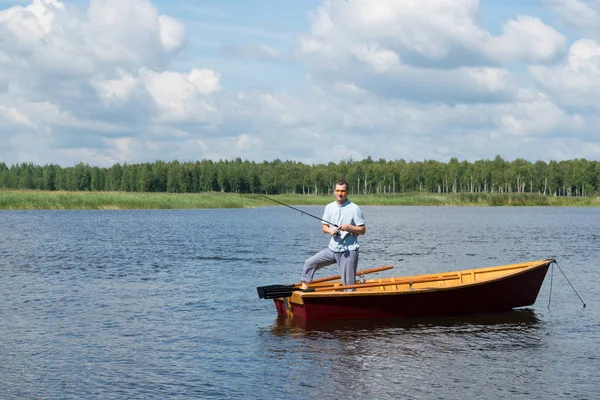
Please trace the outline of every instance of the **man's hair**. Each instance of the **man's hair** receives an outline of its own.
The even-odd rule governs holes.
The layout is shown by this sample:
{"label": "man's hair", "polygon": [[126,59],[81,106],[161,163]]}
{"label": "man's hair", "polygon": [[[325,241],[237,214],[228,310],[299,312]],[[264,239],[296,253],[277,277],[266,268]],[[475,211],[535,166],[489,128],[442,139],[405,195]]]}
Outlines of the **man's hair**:
{"label": "man's hair", "polygon": [[348,188],[349,190],[349,186],[348,183],[345,179],[341,179],[337,181],[335,185],[341,185],[339,186],[345,185],[347,190]]}

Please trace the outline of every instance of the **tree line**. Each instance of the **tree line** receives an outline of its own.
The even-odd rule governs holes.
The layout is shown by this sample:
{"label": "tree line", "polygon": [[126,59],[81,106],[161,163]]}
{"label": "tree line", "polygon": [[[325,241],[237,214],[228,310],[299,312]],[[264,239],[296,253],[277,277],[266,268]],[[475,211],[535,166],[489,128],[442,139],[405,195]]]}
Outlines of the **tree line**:
{"label": "tree line", "polygon": [[171,192],[178,193],[219,192],[281,194],[331,194],[334,183],[342,177],[350,183],[350,194],[406,193],[411,192],[449,193],[535,193],[559,196],[584,196],[598,193],[600,178],[600,162],[581,159],[558,161],[537,161],[533,163],[523,159],[507,161],[498,155],[492,160],[463,161],[453,158],[446,163],[433,160],[413,161],[397,160],[393,161],[365,159],[357,161],[350,159],[335,163],[307,165],[299,162],[278,160],[259,162],[243,161],[239,158],[233,160],[182,162],[177,161],[134,164],[115,164],[108,168],[93,166],[83,163],[67,167],[51,164],[41,166],[30,163],[18,163],[9,166],[0,161],[0,189],[28,189],[75,191]]}

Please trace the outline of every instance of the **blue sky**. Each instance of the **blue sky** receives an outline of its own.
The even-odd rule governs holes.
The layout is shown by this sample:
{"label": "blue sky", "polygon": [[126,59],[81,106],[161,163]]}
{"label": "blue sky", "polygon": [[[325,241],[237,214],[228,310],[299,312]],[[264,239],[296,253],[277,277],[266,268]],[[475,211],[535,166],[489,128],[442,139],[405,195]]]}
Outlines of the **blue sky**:
{"label": "blue sky", "polygon": [[504,159],[553,160],[580,158],[599,159],[600,139],[597,134],[600,82],[600,0],[307,0],[273,1],[60,0],[0,1],[0,162],[72,165],[82,161],[94,165],[109,166],[117,162],[135,163],[158,160],[241,159],[260,161],[278,159],[314,163],[367,158],[446,161],[453,157],[472,161],[501,155]]}

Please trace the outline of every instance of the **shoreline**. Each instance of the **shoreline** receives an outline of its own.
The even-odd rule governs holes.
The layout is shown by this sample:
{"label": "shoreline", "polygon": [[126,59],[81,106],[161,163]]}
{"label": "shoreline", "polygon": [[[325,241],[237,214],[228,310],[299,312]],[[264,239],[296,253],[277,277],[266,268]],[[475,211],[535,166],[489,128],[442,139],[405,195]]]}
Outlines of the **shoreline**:
{"label": "shoreline", "polygon": [[[151,209],[199,209],[222,208],[249,208],[269,206],[277,206],[278,204],[255,194],[243,194],[212,192],[200,193],[149,193],[127,192],[77,192],[26,190],[0,190],[0,210],[118,210]],[[389,194],[349,195],[349,199],[363,206],[551,206],[574,207],[600,207],[600,196],[563,197],[526,193],[511,193],[507,194],[491,193],[449,193],[445,194],[429,193],[401,193]],[[323,206],[334,200],[332,195],[319,195],[282,194],[267,196],[289,205],[309,206],[314,205]]]}

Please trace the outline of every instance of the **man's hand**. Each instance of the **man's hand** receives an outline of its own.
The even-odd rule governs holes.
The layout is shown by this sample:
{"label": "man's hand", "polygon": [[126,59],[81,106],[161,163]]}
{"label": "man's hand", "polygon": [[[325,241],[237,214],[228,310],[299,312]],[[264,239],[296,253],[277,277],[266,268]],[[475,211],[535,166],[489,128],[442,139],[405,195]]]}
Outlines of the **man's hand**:
{"label": "man's hand", "polygon": [[349,224],[342,224],[338,229],[342,231],[346,231],[352,233],[352,231],[353,225]]}

